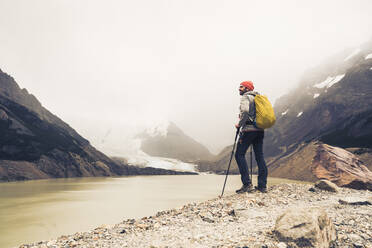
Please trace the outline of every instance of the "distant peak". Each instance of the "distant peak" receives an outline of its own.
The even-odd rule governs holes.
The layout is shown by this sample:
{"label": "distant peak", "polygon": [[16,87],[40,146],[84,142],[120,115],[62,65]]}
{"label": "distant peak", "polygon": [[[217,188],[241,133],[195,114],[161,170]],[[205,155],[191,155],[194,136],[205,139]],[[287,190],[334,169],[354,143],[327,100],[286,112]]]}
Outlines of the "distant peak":
{"label": "distant peak", "polygon": [[146,128],[145,132],[152,137],[159,136],[167,136],[168,132],[168,128],[170,124],[170,122],[168,121],[164,121],[156,123],[151,126],[147,128]]}

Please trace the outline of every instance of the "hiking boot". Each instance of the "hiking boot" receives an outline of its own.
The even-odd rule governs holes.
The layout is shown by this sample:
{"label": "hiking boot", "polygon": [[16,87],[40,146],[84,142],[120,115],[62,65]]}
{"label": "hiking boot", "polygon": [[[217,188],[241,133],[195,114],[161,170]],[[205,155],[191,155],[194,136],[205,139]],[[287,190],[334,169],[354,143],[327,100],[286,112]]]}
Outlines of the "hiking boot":
{"label": "hiking boot", "polygon": [[262,193],[267,193],[267,188],[265,187],[261,187],[255,186],[255,189],[261,192]]}
{"label": "hiking boot", "polygon": [[250,193],[254,191],[255,191],[255,189],[252,184],[247,184],[249,185],[243,185],[240,189],[236,190],[236,193],[240,194],[241,193],[247,192]]}

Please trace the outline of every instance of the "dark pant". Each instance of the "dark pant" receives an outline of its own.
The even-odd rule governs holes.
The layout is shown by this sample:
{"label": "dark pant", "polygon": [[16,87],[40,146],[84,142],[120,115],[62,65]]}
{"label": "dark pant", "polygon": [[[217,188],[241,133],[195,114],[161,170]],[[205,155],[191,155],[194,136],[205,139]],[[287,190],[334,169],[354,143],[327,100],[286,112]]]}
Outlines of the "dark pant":
{"label": "dark pant", "polygon": [[239,139],[235,155],[235,158],[238,165],[241,176],[242,183],[245,185],[251,184],[252,183],[250,179],[249,174],[247,163],[245,157],[246,151],[252,143],[256,161],[258,166],[258,187],[265,188],[267,183],[267,177],[268,173],[266,164],[264,159],[263,152],[263,147],[264,131],[251,131],[249,132],[242,132]]}

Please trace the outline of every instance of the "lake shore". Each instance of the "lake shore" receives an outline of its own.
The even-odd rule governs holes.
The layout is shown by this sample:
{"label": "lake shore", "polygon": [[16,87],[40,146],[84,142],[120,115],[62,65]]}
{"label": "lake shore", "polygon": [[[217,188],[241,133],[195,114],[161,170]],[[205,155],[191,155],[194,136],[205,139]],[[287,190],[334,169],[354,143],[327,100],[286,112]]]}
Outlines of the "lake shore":
{"label": "lake shore", "polygon": [[57,239],[30,244],[21,245],[22,248],[39,247],[288,247],[285,243],[279,241],[272,232],[274,228],[276,219],[287,209],[293,207],[299,208],[312,207],[323,207],[335,226],[337,237],[334,247],[372,247],[372,205],[350,205],[340,204],[339,200],[348,197],[354,197],[372,200],[372,192],[341,188],[337,194],[325,191],[318,191],[314,192],[308,191],[313,185],[299,184],[282,184],[269,187],[269,192],[265,194],[259,192],[227,195],[222,198],[215,198],[204,202],[187,204],[180,208],[159,212],[155,215],[138,219],[129,219],[115,225],[103,225],[89,232],[80,232],[72,235],[62,236]]}

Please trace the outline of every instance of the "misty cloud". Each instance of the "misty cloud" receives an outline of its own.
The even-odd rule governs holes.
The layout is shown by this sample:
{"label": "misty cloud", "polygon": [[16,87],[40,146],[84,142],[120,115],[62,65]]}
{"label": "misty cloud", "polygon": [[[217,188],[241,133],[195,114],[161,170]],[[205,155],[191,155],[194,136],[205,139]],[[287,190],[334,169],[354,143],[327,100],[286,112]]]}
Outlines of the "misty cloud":
{"label": "misty cloud", "polygon": [[6,0],[1,3],[2,14],[0,18],[0,68],[14,77],[21,87],[26,88],[40,100],[44,106],[60,117],[97,146],[109,131],[115,134],[112,142],[115,146],[139,146],[131,139],[141,130],[172,120],[188,134],[215,152],[232,142],[239,104],[238,84],[244,80],[253,80],[258,91],[266,94],[272,102],[295,86],[304,71],[319,63],[327,57],[347,48],[358,46],[372,35],[371,1],[242,1],[198,1],[164,0],[158,1],[142,0],[138,1],[56,0]]}

